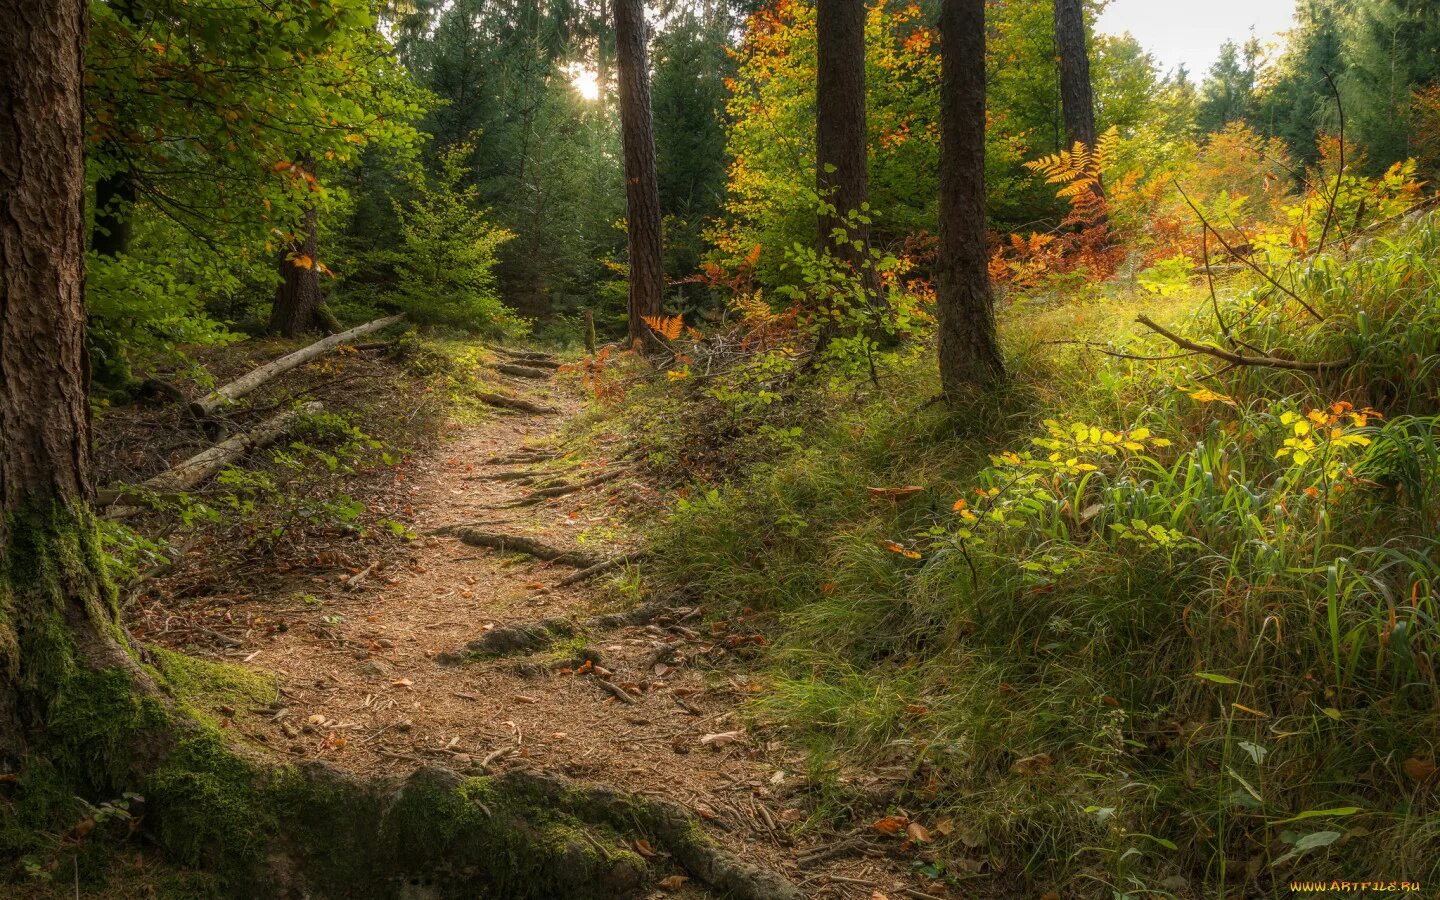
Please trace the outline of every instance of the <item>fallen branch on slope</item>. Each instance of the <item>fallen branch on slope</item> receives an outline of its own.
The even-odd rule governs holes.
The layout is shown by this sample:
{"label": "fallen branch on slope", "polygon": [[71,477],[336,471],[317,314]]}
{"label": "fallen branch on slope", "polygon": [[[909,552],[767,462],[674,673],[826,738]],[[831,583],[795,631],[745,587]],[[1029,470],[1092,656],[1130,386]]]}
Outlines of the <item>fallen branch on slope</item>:
{"label": "fallen branch on slope", "polygon": [[1299,371],[1321,372],[1351,366],[1352,360],[1320,361],[1291,360],[1272,356],[1246,356],[1213,345],[1200,343],[1184,338],[1161,326],[1145,315],[1139,315],[1136,321],[1183,349],[1211,356],[1237,366],[1267,367]]}
{"label": "fallen branch on slope", "polygon": [[[266,446],[274,442],[291,429],[302,416],[319,412],[324,406],[317,400],[272,417],[249,431],[232,437],[175,465],[131,489],[154,494],[176,494],[187,490],[204,481],[249,451]],[[120,507],[110,513],[111,518],[122,518],[140,512],[138,507]],[[101,495],[100,504],[114,503],[123,495],[124,490]]]}
{"label": "fallen branch on slope", "polygon": [[398,315],[375,320],[323,339],[253,370],[192,403],[189,408],[198,418],[208,418],[218,409],[254,390],[276,376],[293,369],[363,335],[378,331],[402,320],[404,316]]}

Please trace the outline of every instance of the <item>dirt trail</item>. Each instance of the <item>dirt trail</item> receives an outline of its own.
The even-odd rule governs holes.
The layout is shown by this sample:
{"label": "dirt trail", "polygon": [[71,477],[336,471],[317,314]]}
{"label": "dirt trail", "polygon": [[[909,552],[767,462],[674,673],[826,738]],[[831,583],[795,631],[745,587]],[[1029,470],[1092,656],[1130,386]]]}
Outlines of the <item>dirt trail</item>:
{"label": "dirt trail", "polygon": [[[452,430],[449,441],[402,473],[418,530],[409,559],[388,559],[324,598],[294,594],[295,623],[244,649],[244,664],[275,674],[282,694],[272,713],[240,718],[234,727],[291,759],[322,759],[355,773],[397,775],[436,764],[477,775],[522,767],[681,802],[703,821],[712,837],[749,861],[783,873],[809,897],[927,896],[900,878],[897,864],[862,845],[808,868],[796,863],[805,843],[790,836],[790,824],[805,818],[803,758],[774,739],[747,731],[736,710],[754,684],[735,660],[752,638],[739,622],[716,634],[684,600],[646,624],[603,627],[594,623],[600,592],[591,581],[543,591],[576,571],[574,567],[466,544],[445,529],[461,526],[525,537],[601,559],[635,548],[616,512],[619,497],[650,491],[614,459],[580,470],[548,458],[514,462],[555,444],[562,425],[582,404],[553,383],[516,380],[510,393],[556,408],[554,415],[507,414]],[[571,622],[574,632],[539,650],[454,663],[454,651],[493,631],[547,620]],[[517,506],[556,477],[567,483],[598,481],[582,490]],[[689,884],[676,893],[656,889],[654,896],[709,896]],[[520,480],[526,472],[542,473],[528,484]],[[241,618],[257,611],[232,609]]]}

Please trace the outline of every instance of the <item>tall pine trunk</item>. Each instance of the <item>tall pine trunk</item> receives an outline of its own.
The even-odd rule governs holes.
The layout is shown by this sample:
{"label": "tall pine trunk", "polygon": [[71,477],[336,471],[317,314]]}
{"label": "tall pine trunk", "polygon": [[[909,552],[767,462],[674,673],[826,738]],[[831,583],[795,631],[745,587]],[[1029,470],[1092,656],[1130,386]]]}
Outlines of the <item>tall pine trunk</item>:
{"label": "tall pine trunk", "polygon": [[[321,309],[323,298],[320,287],[318,261],[318,212],[313,199],[308,199],[301,232],[292,246],[280,254],[278,269],[282,280],[275,293],[267,331],[290,338],[298,337],[321,324]],[[305,170],[313,173],[314,165],[311,157],[303,157],[299,162]]]}
{"label": "tall pine trunk", "polygon": [[953,397],[968,387],[990,388],[1004,380],[1005,372],[997,341],[992,295],[989,281],[985,207],[985,133],[986,127],[985,0],[943,0],[941,12],[941,45],[942,57],[938,288],[939,362],[943,391]]}
{"label": "tall pine trunk", "polygon": [[629,269],[628,335],[631,343],[651,341],[650,330],[642,319],[661,315],[664,290],[661,223],[648,67],[647,30],[643,0],[613,0],[627,211]]}
{"label": "tall pine trunk", "polygon": [[1078,142],[1093,150],[1098,137],[1082,0],[1054,0],[1055,39],[1058,59],[1062,113],[1068,146]]}
{"label": "tall pine trunk", "polygon": [[867,128],[866,123],[865,48],[866,7],[863,0],[818,0],[816,11],[817,49],[816,100],[816,184],[822,205],[818,220],[818,249],[844,262],[859,276],[870,303],[875,303],[879,296],[878,275],[870,258],[870,237],[868,224],[850,218],[850,213],[868,214]]}
{"label": "tall pine trunk", "polygon": [[78,684],[112,671],[123,671],[126,684],[145,676],[113,636],[118,626],[107,596],[98,541],[86,507],[93,493],[84,304],[84,170],[81,80],[87,18],[86,0],[0,0],[0,179],[0,761],[15,764],[35,736],[57,730],[56,710],[74,710]]}

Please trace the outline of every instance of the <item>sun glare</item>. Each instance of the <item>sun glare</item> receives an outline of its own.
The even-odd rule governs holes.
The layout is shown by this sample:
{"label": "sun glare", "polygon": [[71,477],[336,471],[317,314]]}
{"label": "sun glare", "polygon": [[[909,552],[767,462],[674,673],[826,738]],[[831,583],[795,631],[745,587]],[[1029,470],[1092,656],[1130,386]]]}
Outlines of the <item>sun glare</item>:
{"label": "sun glare", "polygon": [[571,68],[571,83],[584,100],[594,101],[600,98],[600,88],[596,72],[576,66]]}

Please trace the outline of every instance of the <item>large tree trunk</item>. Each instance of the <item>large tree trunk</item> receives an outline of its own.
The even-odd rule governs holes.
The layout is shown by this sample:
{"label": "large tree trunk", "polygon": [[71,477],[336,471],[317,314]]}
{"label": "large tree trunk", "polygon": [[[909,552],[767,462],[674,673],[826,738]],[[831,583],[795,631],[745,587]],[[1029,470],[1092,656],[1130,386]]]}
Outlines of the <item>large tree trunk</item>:
{"label": "large tree trunk", "polygon": [[56,711],[74,711],[77,680],[89,673],[122,670],[127,680],[145,677],[112,635],[116,627],[113,610],[106,602],[100,552],[86,506],[92,494],[88,378],[84,340],[84,172],[81,78],[87,19],[85,0],[0,0],[0,185],[0,761],[14,763],[37,733],[59,731]]}
{"label": "large tree trunk", "polygon": [[[306,208],[302,231],[293,246],[281,254],[278,265],[281,281],[273,300],[271,316],[267,328],[269,332],[291,338],[298,337],[320,325],[320,312],[323,299],[320,287],[318,261],[318,214],[315,203],[310,199]],[[307,157],[299,161],[302,167],[313,172],[313,161]]]}
{"label": "large tree trunk", "polygon": [[1091,149],[1095,146],[1097,135],[1093,93],[1087,47],[1083,5],[1083,0],[1054,0],[1055,37],[1059,68],[1062,113],[1068,145],[1080,142]]}
{"label": "large tree trunk", "polygon": [[661,316],[664,290],[661,226],[647,54],[647,30],[643,0],[613,0],[614,10],[627,210],[629,265],[628,333],[630,342],[651,340],[649,327],[643,321],[644,316]]}
{"label": "large tree trunk", "polygon": [[985,206],[985,129],[986,125],[985,0],[943,0],[941,15],[942,66],[938,292],[939,358],[942,386],[947,395],[954,396],[968,386],[990,387],[1004,380],[1004,367],[998,347],[988,269]]}
{"label": "large tree trunk", "polygon": [[879,296],[878,276],[870,257],[869,225],[853,218],[852,214],[868,215],[867,128],[866,124],[865,43],[866,6],[863,0],[817,0],[816,149],[816,182],[823,208],[818,218],[818,245],[820,252],[844,261],[859,276],[869,301],[874,304]]}

